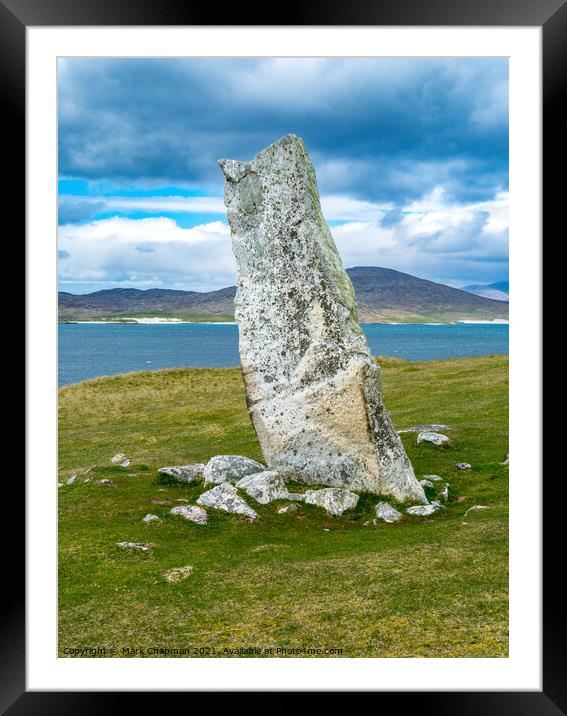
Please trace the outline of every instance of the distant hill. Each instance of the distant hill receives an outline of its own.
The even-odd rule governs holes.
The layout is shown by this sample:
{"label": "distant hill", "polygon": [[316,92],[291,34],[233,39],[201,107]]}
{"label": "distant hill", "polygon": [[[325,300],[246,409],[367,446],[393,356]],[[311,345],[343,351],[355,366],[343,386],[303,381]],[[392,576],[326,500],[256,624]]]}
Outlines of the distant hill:
{"label": "distant hill", "polygon": [[474,284],[463,287],[462,290],[487,298],[507,302],[509,301],[509,281],[503,281],[501,282],[496,282],[488,284]]}
{"label": "distant hill", "polygon": [[[446,322],[460,320],[487,320],[508,318],[508,306],[504,302],[482,297],[476,294],[412,276],[395,270],[377,267],[354,267],[347,270],[356,292],[360,321],[365,322]],[[128,288],[107,289],[88,294],[79,295],[63,292],[59,292],[59,317],[60,321],[118,319],[130,317],[152,316],[181,318],[186,320],[219,321],[233,320],[233,303],[236,290],[233,286],[210,292],[201,292],[158,289],[143,290]]]}

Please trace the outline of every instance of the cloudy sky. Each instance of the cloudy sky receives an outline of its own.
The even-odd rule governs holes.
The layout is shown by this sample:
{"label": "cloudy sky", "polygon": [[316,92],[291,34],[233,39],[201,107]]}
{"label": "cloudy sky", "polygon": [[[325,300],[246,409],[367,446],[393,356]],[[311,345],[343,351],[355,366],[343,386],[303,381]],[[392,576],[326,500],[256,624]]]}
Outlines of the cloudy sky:
{"label": "cloudy sky", "polygon": [[234,265],[222,196],[224,182],[216,161],[220,158],[246,159],[290,131],[304,138],[317,172],[323,208],[346,266],[371,265],[388,267],[456,286],[508,279],[508,67],[506,59],[64,59],[59,61],[59,289],[80,294],[109,287],[168,288],[208,291],[235,283]]}

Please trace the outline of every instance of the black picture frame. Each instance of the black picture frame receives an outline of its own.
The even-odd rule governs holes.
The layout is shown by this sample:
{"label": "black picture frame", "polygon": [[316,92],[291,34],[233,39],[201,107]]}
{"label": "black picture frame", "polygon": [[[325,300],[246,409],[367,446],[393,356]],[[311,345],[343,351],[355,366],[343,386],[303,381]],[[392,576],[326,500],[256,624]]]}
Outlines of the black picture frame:
{"label": "black picture frame", "polygon": [[[544,229],[558,226],[564,182],[555,180],[562,175],[565,117],[559,105],[567,74],[567,0],[443,0],[351,0],[347,3],[331,0],[321,3],[292,0],[266,9],[272,12],[259,18],[254,4],[225,5],[222,10],[210,6],[170,0],[35,0],[0,0],[0,95],[3,101],[2,125],[14,157],[4,195],[13,212],[25,217],[25,86],[26,28],[30,26],[181,25],[263,25],[500,26],[537,26],[542,28],[543,51],[544,205]],[[548,715],[567,714],[567,668],[562,571],[550,547],[563,541],[550,492],[544,494],[544,543],[547,547],[543,562],[543,690],[539,692],[426,692],[382,693],[377,696],[376,708],[396,708],[402,698],[404,707],[417,709],[423,713],[471,715],[480,714]],[[11,714],[82,714],[98,712],[114,713],[135,707],[132,693],[78,692],[26,692],[25,675],[25,616],[24,553],[23,549],[3,590],[7,603],[1,616],[0,711]],[[9,505],[24,505],[24,482],[5,479]],[[143,693],[143,709],[164,707],[165,693]],[[13,552],[17,532],[22,546],[26,537],[18,514],[9,549]]]}

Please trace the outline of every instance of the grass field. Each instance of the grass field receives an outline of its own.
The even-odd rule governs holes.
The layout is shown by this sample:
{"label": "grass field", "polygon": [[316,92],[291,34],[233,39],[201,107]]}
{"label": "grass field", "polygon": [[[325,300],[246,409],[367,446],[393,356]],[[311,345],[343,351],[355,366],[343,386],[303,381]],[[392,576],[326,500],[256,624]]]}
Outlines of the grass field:
{"label": "grass field", "polygon": [[[203,487],[160,484],[156,473],[159,466],[203,462],[215,454],[242,454],[261,460],[260,449],[247,415],[239,369],[184,369],[137,373],[94,380],[60,389],[59,447],[59,481],[64,482],[76,472],[77,482],[59,488],[59,655],[102,647],[119,656],[153,656],[152,649],[179,650],[179,656],[253,655],[237,651],[249,649],[273,650],[262,655],[284,656],[280,650],[322,649],[313,656],[372,657],[505,657],[508,653],[508,467],[500,464],[508,450],[508,359],[499,355],[479,358],[417,363],[382,358],[385,401],[398,429],[420,423],[449,423],[452,447],[417,446],[415,433],[402,436],[417,475],[439,474],[451,484],[449,507],[429,518],[404,516],[398,524],[371,524],[378,496],[362,495],[357,507],[334,519],[320,509],[300,503],[297,511],[278,515],[279,501],[262,507],[245,497],[259,514],[257,522],[209,510],[209,525],[200,526],[169,514],[172,505],[194,502]],[[118,549],[119,540],[152,544],[147,554]],[[128,468],[111,466],[110,458],[121,451],[133,460]],[[171,570],[186,567],[187,577],[175,583],[165,578]],[[146,526],[141,519],[150,512],[162,517],[163,523]],[[460,472],[454,464],[463,461],[473,464],[473,472]],[[474,504],[489,506],[463,517],[465,511]],[[102,478],[111,478],[113,487],[97,483]],[[285,652],[291,657],[312,654]],[[172,504],[154,504],[155,498]]]}

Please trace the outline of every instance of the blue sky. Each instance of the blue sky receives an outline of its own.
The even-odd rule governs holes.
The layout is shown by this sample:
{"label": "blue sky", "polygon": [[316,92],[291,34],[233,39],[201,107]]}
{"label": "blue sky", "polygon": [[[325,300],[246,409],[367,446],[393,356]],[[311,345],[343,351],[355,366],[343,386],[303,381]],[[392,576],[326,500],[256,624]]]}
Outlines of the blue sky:
{"label": "blue sky", "polygon": [[303,137],[317,172],[323,209],[346,266],[377,264],[456,286],[508,279],[508,65],[506,59],[65,59],[59,60],[59,273],[61,290],[82,293],[115,286],[213,290],[235,282],[234,264],[223,202],[223,177],[217,165],[218,158],[250,159],[260,150],[290,131]]}

